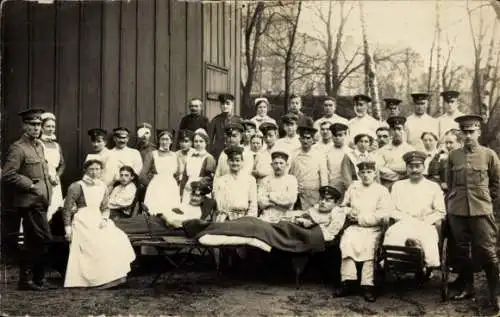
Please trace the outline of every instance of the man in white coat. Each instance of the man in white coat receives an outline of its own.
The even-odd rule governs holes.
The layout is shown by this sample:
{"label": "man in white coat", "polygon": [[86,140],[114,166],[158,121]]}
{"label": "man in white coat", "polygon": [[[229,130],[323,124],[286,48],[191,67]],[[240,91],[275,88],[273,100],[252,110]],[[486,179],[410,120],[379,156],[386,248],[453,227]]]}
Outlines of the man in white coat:
{"label": "man in white coat", "polygon": [[452,129],[458,129],[459,127],[458,123],[454,120],[458,117],[464,115],[463,113],[458,110],[458,99],[459,95],[460,95],[458,91],[444,91],[439,94],[443,97],[445,113],[441,115],[438,119],[439,134],[437,135],[442,142],[446,132]]}
{"label": "man in white coat", "polygon": [[395,210],[390,217],[398,221],[385,232],[384,245],[402,246],[409,245],[416,245],[421,246],[424,252],[426,267],[431,268],[439,267],[440,263],[438,244],[439,238],[438,231],[441,227],[441,223],[445,216],[445,205],[443,192],[438,184],[425,178],[424,175],[424,162],[426,158],[426,154],[419,151],[412,151],[405,154],[404,158],[407,167],[408,179],[397,181],[393,186],[391,194],[395,206]]}
{"label": "man in white coat", "polygon": [[136,149],[128,147],[129,137],[129,129],[122,127],[117,127],[113,131],[115,146],[114,148],[110,150],[110,160],[114,163],[113,168],[114,168],[113,175],[113,181],[117,181],[119,178],[119,169],[123,166],[127,165],[131,167],[138,176],[140,174],[143,166],[142,158],[140,152]]}
{"label": "man in white coat", "polygon": [[406,142],[404,127],[407,118],[400,116],[394,116],[387,119],[387,122],[390,127],[391,143],[381,148],[376,151],[376,159],[380,174],[381,183],[390,190],[394,182],[403,179],[406,175],[406,165],[403,159],[403,155],[408,152],[414,150],[414,148]]}
{"label": "man in white coat", "polygon": [[288,162],[289,156],[287,152],[277,150],[271,153],[273,174],[264,178],[258,188],[258,204],[262,211],[261,219],[272,223],[276,223],[287,218],[291,220],[291,211],[297,199],[298,189],[297,179],[292,175],[286,173],[288,166]]}
{"label": "man in white coat", "polygon": [[[322,117],[315,121],[313,127],[319,131],[321,131],[321,125],[326,122],[331,124],[338,123],[347,124],[348,120],[345,118],[340,116],[335,113],[337,107],[336,103],[336,99],[333,97],[327,96],[323,103],[323,108],[324,112]],[[317,133],[315,137],[316,140],[320,140],[320,133]]]}
{"label": "man in white coat", "polygon": [[388,190],[383,186],[375,182],[376,172],[376,163],[372,161],[363,161],[357,164],[360,180],[352,183],[345,194],[342,204],[347,215],[347,221],[351,224],[345,230],[340,242],[340,248],[342,256],[341,271],[342,287],[335,292],[335,297],[341,297],[349,295],[354,291],[358,277],[356,263],[361,263],[361,284],[364,299],[370,303],[376,300],[374,289],[374,262],[376,249],[382,235],[381,224],[385,222],[388,216],[394,208]]}
{"label": "man in white coat", "polygon": [[354,148],[354,137],[359,134],[367,134],[376,139],[376,130],[381,126],[380,122],[368,114],[368,106],[372,99],[366,95],[360,94],[353,97],[354,106],[354,110],[357,116],[348,121],[348,124],[351,141],[349,144],[350,147]]}
{"label": "man in white coat", "polygon": [[411,95],[415,106],[414,110],[414,114],[410,115],[407,119],[406,124],[406,128],[407,142],[414,147],[419,150],[424,150],[423,144],[421,140],[422,133],[427,132],[431,132],[438,136],[438,121],[427,113],[429,102],[429,95],[425,93],[415,93]]}

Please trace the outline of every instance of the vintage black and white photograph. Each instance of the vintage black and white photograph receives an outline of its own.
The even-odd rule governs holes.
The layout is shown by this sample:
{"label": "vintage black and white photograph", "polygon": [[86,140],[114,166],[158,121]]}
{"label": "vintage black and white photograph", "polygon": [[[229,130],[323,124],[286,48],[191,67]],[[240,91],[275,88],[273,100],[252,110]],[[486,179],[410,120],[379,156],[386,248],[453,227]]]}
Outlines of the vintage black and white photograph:
{"label": "vintage black and white photograph", "polygon": [[500,316],[500,240],[500,0],[254,0],[6,0],[0,2],[1,36],[1,87],[0,316]]}

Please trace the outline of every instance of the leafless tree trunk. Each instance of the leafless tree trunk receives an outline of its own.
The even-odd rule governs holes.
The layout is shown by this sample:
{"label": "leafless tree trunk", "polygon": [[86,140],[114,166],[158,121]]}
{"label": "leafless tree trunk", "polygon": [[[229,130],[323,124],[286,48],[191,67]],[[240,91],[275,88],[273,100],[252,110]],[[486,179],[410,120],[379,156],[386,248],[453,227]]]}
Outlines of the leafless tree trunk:
{"label": "leafless tree trunk", "polygon": [[246,72],[246,81],[241,80],[242,101],[245,107],[249,107],[251,102],[250,97],[256,75],[258,64],[258,57],[260,56],[261,42],[262,37],[266,32],[273,21],[274,13],[266,14],[266,9],[268,8],[264,2],[259,2],[255,4],[247,4],[245,17],[242,25],[244,34],[244,53]]}
{"label": "leafless tree trunk", "polygon": [[436,44],[437,37],[436,31],[434,34],[434,37],[430,51],[429,57],[430,55],[428,74],[427,89],[427,93],[430,94],[432,93],[432,86],[433,62],[434,52]]}
{"label": "leafless tree trunk", "polygon": [[371,53],[367,35],[366,23],[364,15],[363,4],[362,0],[359,1],[360,11],[360,19],[362,28],[363,44],[364,48],[365,78],[365,90],[371,95],[372,101],[372,115],[377,119],[381,120],[381,111],[378,93],[378,85],[376,75],[376,66],[373,57]]}
{"label": "leafless tree trunk", "polygon": [[439,93],[443,90],[442,83],[442,75],[441,66],[442,56],[441,43],[442,39],[441,20],[441,0],[436,0],[436,34],[437,46],[436,69],[436,94],[434,94],[437,102],[437,113],[442,115],[443,111],[443,105],[442,98],[440,98]]}
{"label": "leafless tree trunk", "polygon": [[300,16],[302,8],[302,3],[300,0],[295,11],[295,6],[293,6],[291,14],[289,17],[289,22],[287,34],[288,44],[285,55],[285,103],[284,107],[286,113],[288,110],[288,101],[290,94],[290,89],[292,81],[292,70],[294,66],[292,62],[293,62],[294,49],[298,27],[298,23]]}

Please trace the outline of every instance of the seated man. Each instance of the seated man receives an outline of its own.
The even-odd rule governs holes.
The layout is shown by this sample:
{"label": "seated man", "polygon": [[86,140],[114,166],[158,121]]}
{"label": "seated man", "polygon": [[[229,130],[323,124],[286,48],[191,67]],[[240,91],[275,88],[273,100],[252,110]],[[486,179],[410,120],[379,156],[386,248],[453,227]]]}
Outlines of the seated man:
{"label": "seated man", "polygon": [[292,175],[286,173],[288,166],[288,161],[289,155],[283,151],[273,151],[271,154],[272,162],[271,164],[274,174],[264,178],[258,187],[258,204],[262,211],[261,219],[269,222],[276,223],[283,219],[288,218],[293,206],[297,199],[298,187],[296,178]]}
{"label": "seated man", "polygon": [[333,241],[344,225],[346,216],[343,209],[337,206],[337,202],[341,199],[341,193],[333,187],[329,186],[323,186],[319,189],[320,199],[319,203],[308,210],[303,214],[294,218],[294,222],[307,228],[311,227],[316,224],[319,225],[325,242]]}
{"label": "seated man", "polygon": [[391,194],[395,207],[395,211],[390,216],[398,221],[386,231],[383,245],[406,246],[419,245],[423,248],[426,266],[430,268],[440,266],[438,243],[439,238],[436,226],[440,229],[440,224],[445,215],[445,206],[443,194],[438,184],[425,178],[423,174],[424,170],[424,162],[427,157],[425,153],[418,151],[412,151],[406,153],[403,157],[407,167],[408,179],[398,181],[394,183]]}
{"label": "seated man", "polygon": [[374,266],[375,251],[382,233],[381,225],[393,209],[391,198],[387,188],[380,184],[375,182],[376,174],[375,161],[361,161],[357,166],[360,181],[354,181],[349,187],[345,194],[344,200],[341,205],[346,207],[347,219],[351,224],[344,232],[341,238],[340,247],[342,255],[341,274],[342,284],[341,288],[336,291],[335,296],[340,297],[350,295],[354,290],[355,284],[358,278],[356,264],[356,262],[362,264],[361,271],[361,284],[363,291],[363,296],[366,301],[372,302],[376,300],[374,292]]}

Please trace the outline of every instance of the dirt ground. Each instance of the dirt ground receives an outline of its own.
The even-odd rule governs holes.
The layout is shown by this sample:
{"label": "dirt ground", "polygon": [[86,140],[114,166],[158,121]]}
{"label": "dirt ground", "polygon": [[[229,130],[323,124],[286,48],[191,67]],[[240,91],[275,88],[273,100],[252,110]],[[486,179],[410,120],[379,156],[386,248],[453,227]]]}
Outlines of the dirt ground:
{"label": "dirt ground", "polygon": [[[121,288],[112,290],[68,289],[60,289],[43,292],[17,291],[17,270],[11,265],[4,266],[2,272],[1,312],[6,315],[15,316],[25,315],[40,316],[122,315],[163,316],[411,316],[481,316],[481,304],[486,296],[483,277],[478,275],[479,298],[477,302],[470,301],[441,303],[439,290],[440,280],[438,275],[418,289],[412,280],[388,280],[384,291],[375,303],[368,303],[358,296],[339,299],[332,296],[333,286],[323,284],[314,267],[310,267],[304,276],[302,285],[296,290],[293,274],[287,270],[278,268],[279,273],[267,271],[262,267],[254,270],[245,268],[239,272],[221,274],[216,272],[213,267],[198,267],[187,265],[187,271],[173,274],[169,279],[159,281],[155,287],[150,286],[153,277],[152,268],[149,264],[134,270],[126,285]],[[48,276],[52,282],[62,284],[62,278],[52,271]]]}

